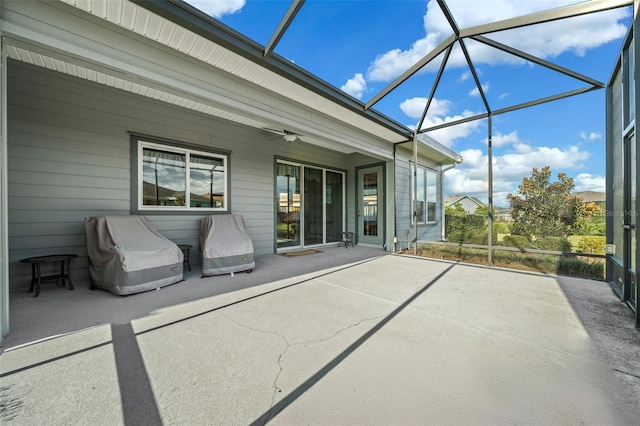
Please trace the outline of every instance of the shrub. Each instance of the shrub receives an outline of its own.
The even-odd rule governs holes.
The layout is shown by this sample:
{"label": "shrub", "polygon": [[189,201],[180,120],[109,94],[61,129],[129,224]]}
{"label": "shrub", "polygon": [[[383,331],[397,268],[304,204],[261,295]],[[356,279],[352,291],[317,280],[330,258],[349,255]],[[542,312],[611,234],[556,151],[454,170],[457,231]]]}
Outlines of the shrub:
{"label": "shrub", "polygon": [[469,244],[487,245],[488,243],[488,235],[485,233],[478,233],[468,236],[468,237],[465,242]]}
{"label": "shrub", "polygon": [[570,242],[565,238],[561,237],[557,237],[547,236],[537,241],[537,246],[539,249],[546,250],[563,251],[567,252],[571,251],[572,247]]}
{"label": "shrub", "polygon": [[458,243],[463,243],[465,240],[465,236],[463,232],[454,232],[447,235],[447,238],[449,242]]}
{"label": "shrub", "polygon": [[525,248],[529,248],[532,246],[526,236],[519,235],[506,235],[503,240],[503,245],[509,247]]}
{"label": "shrub", "polygon": [[606,237],[602,236],[588,236],[583,238],[579,241],[578,246],[579,250],[585,253],[600,254],[604,254],[605,252]]}
{"label": "shrub", "polygon": [[604,278],[605,268],[604,262],[583,260],[571,257],[560,257],[558,260],[558,265],[557,272],[561,274],[569,275],[573,276],[590,277],[602,279]]}
{"label": "shrub", "polygon": [[445,233],[449,241],[456,242],[466,242],[469,237],[473,235],[484,231],[485,233],[487,228],[486,221],[487,221],[486,217],[475,215],[457,215],[447,214],[445,217]]}
{"label": "shrub", "polygon": [[496,233],[505,234],[510,234],[512,229],[512,225],[511,223],[501,222],[494,221],[493,226],[493,228]]}
{"label": "shrub", "polygon": [[[576,257],[565,257],[556,255],[507,251],[496,249],[493,257],[494,265],[516,269],[533,270],[548,273],[553,273],[604,280],[605,263],[603,259],[593,260]],[[419,248],[418,254],[426,257],[455,260],[481,264],[487,264],[487,250],[457,246],[422,244]]]}

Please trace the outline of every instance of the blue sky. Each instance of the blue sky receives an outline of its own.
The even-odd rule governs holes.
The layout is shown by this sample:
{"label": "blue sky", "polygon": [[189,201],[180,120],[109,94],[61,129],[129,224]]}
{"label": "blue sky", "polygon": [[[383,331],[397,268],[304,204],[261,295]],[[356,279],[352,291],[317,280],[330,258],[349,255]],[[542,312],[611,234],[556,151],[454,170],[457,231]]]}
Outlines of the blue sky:
{"label": "blue sky", "polygon": [[[347,1],[307,0],[274,51],[365,103],[449,35],[451,31],[435,0],[351,0]],[[593,92],[497,116],[493,118],[494,203],[507,208],[506,194],[516,191],[524,176],[530,176],[532,167],[551,166],[554,175],[562,172],[575,179],[576,191],[605,191],[605,90]],[[610,76],[632,13],[630,7],[493,34],[488,37],[606,83]],[[492,110],[582,87],[583,83],[469,40],[467,46]],[[428,134],[463,156],[463,164],[445,174],[445,195],[468,194],[487,201],[487,120],[478,120]],[[261,44],[265,45],[291,3],[287,0],[189,0],[190,3]],[[485,111],[460,50],[454,49],[427,117],[427,123],[440,123]],[[447,4],[461,28],[577,3],[577,0],[447,0]],[[412,128],[417,125],[441,62],[439,58],[424,70],[413,76],[375,105],[375,109]]]}

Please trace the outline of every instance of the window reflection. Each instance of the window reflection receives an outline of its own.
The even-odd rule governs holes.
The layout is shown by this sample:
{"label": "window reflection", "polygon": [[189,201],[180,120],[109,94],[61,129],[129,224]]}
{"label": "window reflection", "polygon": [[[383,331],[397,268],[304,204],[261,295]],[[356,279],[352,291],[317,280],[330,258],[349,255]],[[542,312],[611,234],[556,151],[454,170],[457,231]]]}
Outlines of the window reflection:
{"label": "window reflection", "polygon": [[140,162],[142,185],[141,198],[139,206],[154,207],[152,206],[180,209],[201,208],[222,210],[227,208],[226,191],[227,180],[226,157],[221,155],[212,154],[176,147],[169,147],[165,149],[160,145],[144,141],[139,141],[142,153]]}
{"label": "window reflection", "polygon": [[190,206],[197,208],[219,208],[224,206],[224,164],[222,159],[212,158],[196,155],[190,155]]}
{"label": "window reflection", "polygon": [[185,155],[152,149],[144,148],[143,153],[143,205],[170,206],[185,206],[185,190],[186,186],[185,173],[186,168]]}

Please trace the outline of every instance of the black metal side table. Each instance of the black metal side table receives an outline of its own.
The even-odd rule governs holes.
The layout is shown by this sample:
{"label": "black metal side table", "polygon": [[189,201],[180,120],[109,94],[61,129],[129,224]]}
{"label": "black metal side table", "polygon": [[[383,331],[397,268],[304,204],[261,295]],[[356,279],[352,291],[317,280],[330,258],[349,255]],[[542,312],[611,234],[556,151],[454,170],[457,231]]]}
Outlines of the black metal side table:
{"label": "black metal side table", "polygon": [[[34,297],[38,297],[41,283],[45,281],[61,280],[63,286],[67,280],[70,290],[74,290],[70,274],[70,266],[71,260],[79,256],[75,254],[61,254],[55,255],[38,256],[27,258],[20,260],[21,263],[29,263],[32,267],[32,277],[29,292],[33,291],[35,285],[35,292]],[[43,276],[41,270],[41,264],[54,263],[56,262],[60,262],[60,273],[58,274]]]}
{"label": "black metal side table", "polygon": [[178,247],[182,250],[184,257],[184,262],[188,268],[189,271],[191,271],[190,261],[189,258],[190,250],[192,247],[192,245],[184,244],[178,244]]}
{"label": "black metal side table", "polygon": [[350,232],[346,231],[344,232],[340,232],[339,235],[339,240],[338,247],[340,247],[340,244],[344,243],[346,249],[347,247],[348,249],[348,245],[350,242],[353,248],[354,246],[354,232]]}

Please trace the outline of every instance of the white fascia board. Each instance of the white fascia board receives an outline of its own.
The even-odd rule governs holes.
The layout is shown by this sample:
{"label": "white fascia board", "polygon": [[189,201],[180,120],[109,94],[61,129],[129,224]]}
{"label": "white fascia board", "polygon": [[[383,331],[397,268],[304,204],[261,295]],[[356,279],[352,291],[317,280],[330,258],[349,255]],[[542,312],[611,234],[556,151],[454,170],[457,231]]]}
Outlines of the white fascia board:
{"label": "white fascia board", "polygon": [[[418,162],[424,165],[431,165],[437,167],[460,163],[463,159],[460,155],[426,135],[419,134],[417,147],[418,149]],[[407,152],[413,152],[414,146],[413,140],[396,145]]]}
{"label": "white fascia board", "polygon": [[419,142],[423,145],[437,152],[448,159],[447,164],[454,162],[458,162],[456,160],[461,158],[459,154],[432,138],[424,134],[418,134],[417,138]]}

